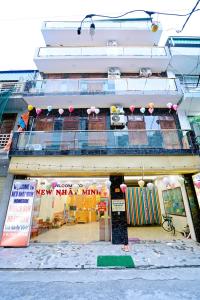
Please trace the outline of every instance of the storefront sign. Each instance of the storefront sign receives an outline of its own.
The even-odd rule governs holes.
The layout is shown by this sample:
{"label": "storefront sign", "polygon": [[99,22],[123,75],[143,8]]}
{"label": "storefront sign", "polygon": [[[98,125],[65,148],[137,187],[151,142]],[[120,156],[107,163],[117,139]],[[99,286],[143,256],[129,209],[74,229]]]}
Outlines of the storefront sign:
{"label": "storefront sign", "polygon": [[115,212],[121,212],[125,211],[125,200],[123,199],[112,199],[112,211]]}
{"label": "storefront sign", "polygon": [[1,241],[0,246],[4,246],[21,247],[28,246],[30,237],[30,233],[33,201],[35,194],[35,188],[36,182],[28,180],[15,180],[12,189],[8,208]]}

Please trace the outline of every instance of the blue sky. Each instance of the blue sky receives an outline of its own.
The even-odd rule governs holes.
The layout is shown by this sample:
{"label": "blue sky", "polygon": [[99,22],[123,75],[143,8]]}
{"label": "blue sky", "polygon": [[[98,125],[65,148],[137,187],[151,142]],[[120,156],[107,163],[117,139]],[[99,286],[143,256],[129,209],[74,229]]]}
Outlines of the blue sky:
{"label": "blue sky", "polygon": [[[92,13],[109,15],[113,16],[124,13],[130,10],[139,9],[164,12],[185,14],[190,11],[197,1],[193,0],[139,0],[141,1],[131,0],[118,1],[110,0],[58,0],[54,1],[46,0],[19,0],[15,1],[11,0],[6,0],[1,3],[0,16],[0,35],[1,39],[0,56],[0,70],[35,69],[37,69],[33,61],[34,54],[36,47],[44,46],[44,43],[41,32],[41,25],[43,21],[52,20],[81,20],[87,14]],[[165,41],[168,35],[177,35],[176,30],[180,30],[186,18],[184,17],[174,17],[160,16],[155,19],[161,22],[164,30],[161,43]],[[187,35],[200,36],[199,22],[200,12],[197,12],[192,16],[185,29],[180,35],[189,36]],[[128,16],[131,17],[146,17],[146,14],[143,13],[139,15],[135,13]],[[198,7],[200,8],[200,3]]]}

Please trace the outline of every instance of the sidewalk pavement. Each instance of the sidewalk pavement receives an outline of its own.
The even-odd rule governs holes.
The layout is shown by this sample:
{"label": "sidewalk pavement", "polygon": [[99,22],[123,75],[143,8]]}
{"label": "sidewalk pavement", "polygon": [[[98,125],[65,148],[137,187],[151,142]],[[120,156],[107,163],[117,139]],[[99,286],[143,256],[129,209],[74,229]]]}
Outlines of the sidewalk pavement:
{"label": "sidewalk pavement", "polygon": [[43,269],[97,269],[97,256],[102,255],[131,255],[135,263],[136,268],[143,269],[171,268],[176,267],[200,267],[200,244],[193,241],[184,239],[186,240],[158,241],[142,241],[130,243],[130,252],[125,252],[121,250],[122,245],[113,245],[109,242],[95,242],[88,244],[62,243],[54,244],[32,243],[26,248],[0,248],[0,270],[8,269],[12,270]]}

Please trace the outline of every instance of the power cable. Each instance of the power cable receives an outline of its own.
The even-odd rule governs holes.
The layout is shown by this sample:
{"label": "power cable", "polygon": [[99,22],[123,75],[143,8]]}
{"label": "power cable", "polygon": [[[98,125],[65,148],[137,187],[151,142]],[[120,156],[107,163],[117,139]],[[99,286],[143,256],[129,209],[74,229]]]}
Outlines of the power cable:
{"label": "power cable", "polygon": [[177,31],[178,33],[182,32],[186,25],[193,13],[194,13],[200,10],[200,9],[196,9],[200,1],[200,0],[197,1],[197,2],[190,12],[186,14],[171,13],[167,12],[149,11],[141,9],[133,10],[127,12],[117,16],[112,16],[97,14],[88,14],[84,17],[80,23],[80,27],[78,27],[77,32],[80,36],[83,23],[86,19],[90,19],[92,28],[91,26],[90,28],[95,29],[95,26],[93,22],[92,18],[96,17],[112,19],[118,19],[130,14],[137,12],[143,12],[147,14],[149,16],[152,23],[153,25],[152,19],[152,15],[156,14],[159,15],[174,16],[187,17],[187,18],[183,25],[181,30]]}

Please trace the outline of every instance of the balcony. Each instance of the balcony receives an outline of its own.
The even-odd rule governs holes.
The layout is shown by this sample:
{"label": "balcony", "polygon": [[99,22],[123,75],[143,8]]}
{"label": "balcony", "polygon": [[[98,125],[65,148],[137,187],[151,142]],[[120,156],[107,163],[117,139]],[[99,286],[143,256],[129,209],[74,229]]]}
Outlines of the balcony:
{"label": "balcony", "polygon": [[10,156],[35,156],[58,155],[129,155],[133,154],[138,155],[158,155],[183,154],[181,155],[196,153],[198,149],[198,146],[192,142],[190,131],[179,130],[175,130],[118,130],[96,131],[56,131],[46,132],[42,131],[30,132],[14,133],[12,148],[10,152]]}
{"label": "balcony", "polygon": [[181,87],[184,92],[184,98],[181,104],[181,109],[186,110],[188,115],[196,115],[200,110],[200,76],[198,75],[191,75],[193,76],[187,75],[176,75],[177,79],[178,77],[181,83]]}
{"label": "balcony", "polygon": [[118,67],[122,73],[139,73],[140,68],[151,68],[153,73],[160,73],[166,71],[168,65],[170,61],[170,55],[166,47],[124,47],[114,46],[112,47],[108,46],[106,47],[43,47],[38,49],[34,58],[34,61],[39,71],[46,73],[67,73],[78,73],[107,73],[109,67]]}
{"label": "balcony", "polygon": [[151,22],[149,18],[142,18],[144,19],[105,20],[97,21],[95,19],[95,34],[92,40],[88,31],[89,31],[90,22],[84,22],[81,35],[77,35],[77,29],[80,25],[80,22],[70,21],[69,22],[63,21],[50,21],[44,22],[42,28],[42,32],[46,45],[57,46],[61,45],[68,46],[72,46],[94,45],[101,46],[106,45],[107,41],[112,39],[117,41],[121,45],[133,45],[150,46],[157,45],[160,39],[162,32],[161,26],[159,26],[159,30],[155,33],[151,32]]}
{"label": "balcony", "polygon": [[105,79],[101,78],[97,79],[52,79],[40,81],[27,82],[24,93],[24,98],[27,103],[38,107],[45,108],[49,105],[60,108],[61,107],[65,108],[72,104],[76,107],[88,107],[97,103],[99,107],[109,107],[114,104],[119,103],[125,107],[127,107],[133,104],[137,107],[145,106],[150,102],[154,102],[156,107],[166,107],[166,101],[170,102],[177,103],[182,95],[181,90],[177,88],[176,81],[175,79],[149,77],[151,78],[133,78],[109,79]]}

